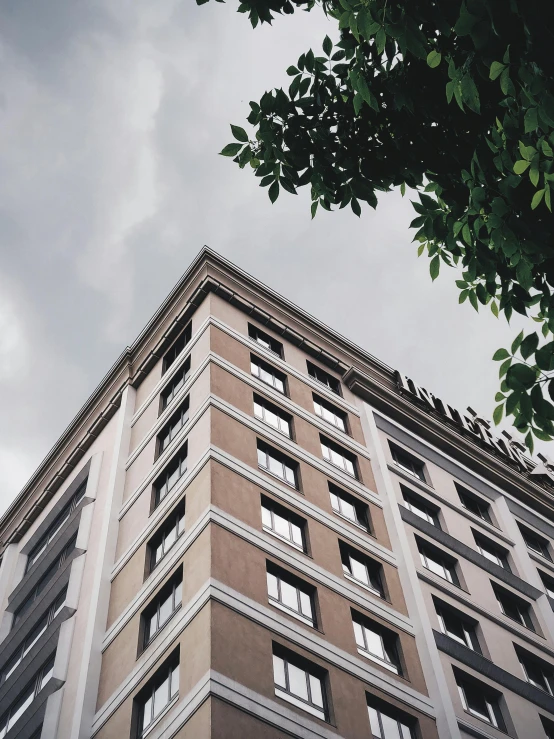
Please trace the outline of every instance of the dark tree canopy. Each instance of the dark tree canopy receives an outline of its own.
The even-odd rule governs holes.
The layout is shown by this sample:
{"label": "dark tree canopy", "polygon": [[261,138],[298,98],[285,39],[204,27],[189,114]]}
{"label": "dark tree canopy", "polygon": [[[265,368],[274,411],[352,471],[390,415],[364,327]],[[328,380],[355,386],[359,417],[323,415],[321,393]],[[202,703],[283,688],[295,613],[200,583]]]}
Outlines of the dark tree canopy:
{"label": "dark tree canopy", "polygon": [[514,311],[535,320],[537,330],[519,334],[509,349],[499,349],[493,358],[502,361],[494,420],[498,423],[505,412],[533,450],[533,437],[550,441],[554,434],[554,382],[554,218],[552,212],[554,181],[554,6],[541,0],[278,0],[243,0],[237,11],[248,14],[252,25],[271,22],[276,13],[291,14],[318,6],[339,25],[340,41],[336,45],[326,36],[319,54],[310,50],[288,69],[290,88],[267,91],[258,103],[251,101],[248,122],[256,129],[251,138],[242,127],[231,126],[236,141],[221,151],[243,167],[249,163],[273,203],[282,189],[293,194],[303,186],[310,186],[312,218],[319,207],[329,210],[349,206],[359,217],[362,203],[377,207],[377,193],[398,187],[418,190],[419,202],[412,203],[417,214],[412,223],[420,254],[427,250],[432,280],[438,276],[441,264],[461,266],[460,302],[469,301],[476,310],[487,305],[497,318],[501,312],[509,320]]}

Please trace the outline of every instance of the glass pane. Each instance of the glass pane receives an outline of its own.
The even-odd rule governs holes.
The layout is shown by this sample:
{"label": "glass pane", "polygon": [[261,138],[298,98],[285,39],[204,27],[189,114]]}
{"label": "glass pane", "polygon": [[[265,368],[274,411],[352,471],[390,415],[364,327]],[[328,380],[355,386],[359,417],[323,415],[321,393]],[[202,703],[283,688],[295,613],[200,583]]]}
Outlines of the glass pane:
{"label": "glass pane", "polygon": [[406,725],[401,723],[400,725],[401,731],[401,735],[402,739],[413,739],[413,735],[411,729]]}
{"label": "glass pane", "polygon": [[281,462],[270,456],[269,457],[269,470],[274,474],[280,477],[283,477],[283,466]]}
{"label": "glass pane", "polygon": [[292,538],[293,542],[302,547],[303,545],[302,531],[300,527],[294,524],[291,524]]}
{"label": "glass pane", "polygon": [[345,431],[345,425],[344,421],[340,416],[336,416],[336,424],[337,426],[340,430]]}
{"label": "glass pane", "polygon": [[350,562],[352,572],[352,576],[361,581],[367,584],[369,584],[367,569],[365,565],[357,560],[351,557]]}
{"label": "glass pane", "polygon": [[170,697],[172,698],[178,693],[179,687],[179,674],[180,666],[178,663],[173,669],[171,674],[171,678]]}
{"label": "glass pane", "polygon": [[386,657],[382,639],[380,635],[373,631],[365,627],[365,635],[367,644],[367,648],[370,653],[384,660]]}
{"label": "glass pane", "polygon": [[329,460],[330,460],[330,451],[328,447],[323,444],[321,445],[322,451],[322,455],[324,459]]}
{"label": "glass pane", "polygon": [[255,415],[259,418],[263,418],[263,410],[261,405],[260,405],[256,402],[254,402],[254,409]]}
{"label": "glass pane", "polygon": [[260,379],[265,382],[269,384],[273,384],[273,375],[269,372],[263,368],[260,368]]}
{"label": "glass pane", "polygon": [[282,603],[293,610],[298,611],[298,598],[297,589],[285,581],[281,580],[281,597]]}
{"label": "glass pane", "polygon": [[338,466],[344,466],[344,458],[339,454],[335,451],[331,449],[330,451],[331,459],[332,463]]}
{"label": "glass pane", "polygon": [[285,538],[289,539],[291,538],[290,531],[290,526],[289,521],[285,519],[281,516],[274,513],[274,529],[276,533]]}
{"label": "glass pane", "polygon": [[340,512],[339,501],[339,499],[337,495],[331,492],[330,495],[331,503],[332,507],[335,511]]}
{"label": "glass pane", "polygon": [[253,362],[251,362],[251,374],[258,376],[258,365]]}
{"label": "glass pane", "polygon": [[345,459],[345,468],[348,473],[352,475],[354,475],[355,474],[354,467],[353,463],[348,459]]}
{"label": "glass pane", "polygon": [[169,701],[169,674],[168,676],[159,687],[155,690],[153,698],[154,704],[153,713],[154,717],[158,715],[161,711],[167,704]]}
{"label": "glass pane", "polygon": [[281,418],[280,421],[280,431],[290,437],[290,425],[288,421],[286,420]]}
{"label": "glass pane", "polygon": [[275,388],[279,391],[283,393],[284,393],[284,385],[283,381],[279,378],[276,377],[275,380]]}
{"label": "glass pane", "polygon": [[322,406],[316,401],[314,401],[314,408],[317,415],[322,416]]}
{"label": "glass pane", "polygon": [[264,506],[262,506],[262,524],[268,528],[272,528],[272,518],[270,510]]}
{"label": "glass pane", "polygon": [[296,483],[295,477],[293,469],[287,466],[285,466],[285,478],[291,485],[295,485]]}
{"label": "glass pane", "polygon": [[153,636],[157,629],[157,625],[158,621],[157,616],[157,611],[148,620],[146,626],[146,640],[149,640]]}
{"label": "glass pane", "polygon": [[377,739],[384,739],[381,731],[378,712],[372,707],[368,706],[368,712],[371,730],[373,736]]}
{"label": "glass pane", "polygon": [[276,685],[280,686],[286,689],[285,669],[284,664],[284,660],[274,655],[273,658],[274,680]]}
{"label": "glass pane", "polygon": [[304,671],[294,665],[287,663],[289,680],[289,689],[291,693],[306,701],[308,700],[307,675]]}
{"label": "glass pane", "polygon": [[168,619],[171,615],[173,611],[173,601],[172,594],[160,604],[159,613],[159,627],[161,627]]}
{"label": "glass pane", "polygon": [[176,586],[174,594],[174,607],[177,608],[182,602],[182,581],[176,585]]}
{"label": "glass pane", "polygon": [[267,409],[265,409],[265,420],[267,423],[275,428],[279,428],[279,420],[277,415],[271,411]]}
{"label": "glass pane", "polygon": [[18,703],[12,711],[8,724],[8,728],[12,727],[19,719],[30,705],[34,699],[34,695],[33,691],[31,691],[23,697],[20,703]]}
{"label": "glass pane", "polygon": [[398,722],[394,719],[381,712],[381,717],[383,728],[383,732],[385,739],[401,739]]}
{"label": "glass pane", "polygon": [[270,573],[267,573],[267,579],[268,595],[273,598],[278,600],[278,581],[276,576]]}
{"label": "glass pane", "polygon": [[143,714],[142,725],[144,729],[151,723],[152,717],[152,697],[148,698],[143,707]]}
{"label": "glass pane", "polygon": [[174,525],[167,533],[165,539],[165,548],[166,552],[175,542],[177,537],[177,531]]}
{"label": "glass pane", "polygon": [[155,549],[154,556],[154,563],[157,564],[161,559],[163,555],[163,543],[162,543]]}
{"label": "glass pane", "polygon": [[355,522],[357,520],[355,508],[351,503],[347,502],[343,499],[341,502],[342,514],[346,517]]}
{"label": "glass pane", "polygon": [[311,599],[309,595],[300,590],[299,591],[300,601],[301,607],[301,611],[303,615],[312,620],[313,620],[313,615],[312,610]]}
{"label": "glass pane", "polygon": [[320,679],[312,675],[309,675],[309,679],[311,695],[311,699],[312,703],[322,708],[323,708],[323,700],[322,685]]}
{"label": "glass pane", "polygon": [[259,449],[257,450],[258,462],[259,466],[267,467],[267,461],[266,456],[267,456],[265,452]]}
{"label": "glass pane", "polygon": [[356,644],[360,647],[365,649],[365,644],[363,632],[363,628],[358,622],[354,621],[353,624]]}

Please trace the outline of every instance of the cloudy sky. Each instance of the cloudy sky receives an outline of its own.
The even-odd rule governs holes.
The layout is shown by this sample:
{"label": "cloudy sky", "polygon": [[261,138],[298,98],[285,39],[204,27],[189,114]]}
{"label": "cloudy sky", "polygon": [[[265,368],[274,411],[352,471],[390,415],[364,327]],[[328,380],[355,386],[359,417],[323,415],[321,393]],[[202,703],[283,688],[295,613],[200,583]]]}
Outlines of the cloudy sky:
{"label": "cloudy sky", "polygon": [[377,211],[364,210],[359,221],[351,212],[321,213],[311,222],[307,197],[282,195],[273,207],[251,175],[216,153],[231,140],[229,122],[241,124],[248,112],[248,101],[285,82],[284,70],[311,46],[317,47],[333,27],[318,11],[279,19],[273,26],[252,30],[245,16],[235,13],[236,3],[197,5],[191,0],[48,0],[5,0],[0,15],[0,511],[10,503],[124,347],[129,345],[205,243],[377,356],[460,408],[469,405],[490,416],[496,383],[496,367],[489,361],[493,351],[516,334],[488,312],[478,317],[469,305],[458,306],[453,272],[430,284],[427,259],[417,259],[408,225],[414,215],[408,201],[395,192],[381,197]]}

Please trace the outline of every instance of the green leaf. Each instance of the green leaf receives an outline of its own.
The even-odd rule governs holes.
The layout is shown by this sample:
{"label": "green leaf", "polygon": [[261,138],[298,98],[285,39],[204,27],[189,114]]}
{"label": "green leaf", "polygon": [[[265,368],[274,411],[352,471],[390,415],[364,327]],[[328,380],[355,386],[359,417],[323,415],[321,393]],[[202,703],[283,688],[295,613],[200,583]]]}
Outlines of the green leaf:
{"label": "green leaf", "polygon": [[294,66],[289,66],[286,71],[288,76],[294,76],[300,73],[298,69]]}
{"label": "green leaf", "polygon": [[478,301],[475,292],[471,291],[469,293],[469,299],[471,304],[474,309],[478,312],[479,308],[478,305]]}
{"label": "green leaf", "polygon": [[534,332],[527,336],[522,342],[519,349],[522,357],[526,359],[534,353],[537,347],[539,342],[539,338],[536,332]]}
{"label": "green leaf", "polygon": [[505,359],[509,357],[510,355],[506,349],[502,348],[500,348],[494,353],[493,358],[492,356],[493,361],[500,361]]}
{"label": "green leaf", "polygon": [[553,401],[554,399],[554,378],[550,380],[548,384],[548,391],[550,396]]}
{"label": "green leaf", "polygon": [[462,3],[460,11],[460,15],[454,27],[454,32],[459,36],[468,35],[477,21],[477,17],[468,12],[466,5]]}
{"label": "green leaf", "polygon": [[509,358],[505,360],[502,364],[499,369],[499,378],[502,378],[506,373],[512,362],[512,358],[510,356]]}
{"label": "green leaf", "polygon": [[511,354],[514,355],[517,351],[523,340],[524,336],[524,331],[522,330],[513,342],[511,346]]}
{"label": "green leaf", "polygon": [[357,199],[353,197],[351,201],[351,206],[352,210],[356,216],[360,217],[361,213],[361,208],[359,203]]}
{"label": "green leaf", "polygon": [[505,396],[501,392],[497,392],[495,396],[495,400],[496,402],[500,402],[505,400]]}
{"label": "green leaf", "polygon": [[245,130],[238,126],[231,124],[231,128],[234,138],[243,143],[248,142],[248,136]]}
{"label": "green leaf", "polygon": [[270,199],[272,203],[276,203],[275,202],[278,197],[279,193],[279,184],[276,180],[270,187],[268,193]]}
{"label": "green leaf", "polygon": [[497,79],[502,72],[506,66],[500,62],[495,61],[491,64],[489,76],[491,80]]}
{"label": "green leaf", "polygon": [[225,146],[220,153],[220,155],[231,157],[235,156],[242,148],[242,144],[231,143]]}
{"label": "green leaf", "polygon": [[496,426],[497,425],[498,425],[502,419],[503,415],[504,406],[505,405],[501,404],[494,409],[493,414],[493,420]]}
{"label": "green leaf", "polygon": [[430,274],[433,281],[438,277],[440,269],[440,258],[438,254],[431,259],[430,266]]}
{"label": "green leaf", "polygon": [[326,55],[329,56],[331,55],[333,44],[331,40],[328,35],[326,35],[322,45],[323,50]]}
{"label": "green leaf", "polygon": [[401,196],[404,197],[406,190],[406,183],[404,182],[402,182],[400,186],[400,188]]}
{"label": "green leaf", "polygon": [[315,217],[316,213],[319,203],[319,201],[315,200],[317,201],[312,202],[311,207],[311,218],[313,219]]}
{"label": "green leaf", "polygon": [[429,67],[434,68],[440,65],[442,57],[441,53],[434,50],[427,55],[427,63]]}
{"label": "green leaf", "polygon": [[538,117],[537,108],[533,107],[527,109],[524,118],[524,129],[525,133],[529,133],[536,130],[538,126]]}
{"label": "green leaf", "polygon": [[528,432],[525,438],[525,443],[531,454],[533,454],[534,450],[534,441],[532,437],[531,432]]}
{"label": "green leaf", "polygon": [[417,252],[418,256],[419,257],[420,257],[425,249],[426,244],[425,242],[419,245]]}
{"label": "green leaf", "polygon": [[497,302],[493,299],[491,302],[491,311],[496,318],[500,317],[499,316],[499,310]]}
{"label": "green leaf", "polygon": [[533,210],[537,208],[541,201],[545,193],[545,189],[543,188],[544,189],[537,190],[534,195],[531,202],[531,209]]}
{"label": "green leaf", "polygon": [[523,174],[527,169],[529,167],[530,163],[531,162],[523,160],[519,160],[515,162],[513,169],[514,173],[519,175]]}
{"label": "green leaf", "polygon": [[478,91],[474,81],[469,73],[466,73],[461,80],[461,90],[463,102],[475,113],[480,113],[480,100]]}
{"label": "green leaf", "polygon": [[469,292],[467,289],[460,291],[459,300],[459,304],[462,304],[467,299]]}
{"label": "green leaf", "polygon": [[519,409],[520,393],[518,392],[512,392],[507,398],[505,408],[505,412],[506,416],[513,415]]}
{"label": "green leaf", "polygon": [[[539,369],[547,372],[554,370],[554,342],[549,342],[535,352],[535,361]],[[550,393],[550,386],[549,391]]]}
{"label": "green leaf", "polygon": [[506,377],[509,386],[514,389],[521,387],[528,389],[532,387],[536,380],[536,372],[530,366],[518,363],[511,366],[508,370]]}

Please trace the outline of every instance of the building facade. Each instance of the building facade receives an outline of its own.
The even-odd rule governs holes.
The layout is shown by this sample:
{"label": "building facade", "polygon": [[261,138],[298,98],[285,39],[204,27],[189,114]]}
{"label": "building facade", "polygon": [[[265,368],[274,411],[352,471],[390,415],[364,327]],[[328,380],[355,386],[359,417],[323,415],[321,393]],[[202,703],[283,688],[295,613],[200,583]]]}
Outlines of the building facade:
{"label": "building facade", "polygon": [[511,440],[493,437],[485,420],[460,414],[212,252],[205,248],[134,344],[123,353],[0,522],[0,739],[208,739],[316,739],[485,739],[554,737],[554,506],[551,465],[530,463]]}

